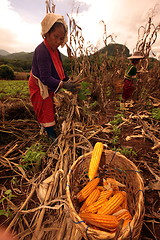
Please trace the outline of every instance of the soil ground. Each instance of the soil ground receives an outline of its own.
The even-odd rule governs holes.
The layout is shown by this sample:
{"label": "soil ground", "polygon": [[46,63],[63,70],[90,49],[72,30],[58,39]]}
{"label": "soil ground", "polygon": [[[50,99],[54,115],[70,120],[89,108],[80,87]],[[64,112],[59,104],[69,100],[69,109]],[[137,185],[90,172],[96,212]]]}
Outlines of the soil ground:
{"label": "soil ground", "polygon": [[[154,175],[149,170],[147,166],[151,167],[155,174],[159,175],[160,171],[160,167],[158,163],[158,157],[155,150],[152,149],[154,143],[148,138],[134,138],[129,141],[126,141],[126,137],[131,135],[135,135],[136,131],[137,124],[136,120],[129,124],[124,124],[121,128],[121,132],[119,140],[121,146],[126,147],[132,147],[133,151],[137,153],[137,156],[132,155],[129,157],[137,166],[141,170],[141,174],[143,178],[145,187],[145,216],[140,239],[145,240],[156,240],[160,239],[160,189],[153,189],[151,183],[155,183],[156,180]],[[13,115],[15,120],[21,119],[22,121],[26,119],[32,119],[32,123],[23,125],[18,127],[23,131],[28,131],[26,138],[30,138],[33,134],[37,134],[39,131],[39,127],[37,124],[36,119],[34,122],[33,116],[34,114],[31,106],[29,104],[30,111],[30,115],[24,106],[15,104],[11,104],[13,105],[8,106],[8,111],[5,107],[5,121],[8,125],[12,125]],[[109,114],[99,114],[95,113],[95,123],[99,125],[104,125],[114,118],[115,114],[120,113],[115,110],[115,103],[110,104],[110,109]],[[7,154],[7,147],[10,143],[15,141],[15,136],[4,132],[0,134],[1,140],[0,155],[5,154],[5,148]],[[3,171],[1,168],[0,184],[1,188],[5,185],[7,189],[7,185],[10,180],[12,172],[8,171],[8,169],[3,168]],[[129,110],[124,113],[127,117],[128,116],[134,113],[134,109]],[[1,225],[4,221],[6,221],[6,217],[1,216],[0,221]],[[17,201],[21,203],[22,198]],[[159,124],[158,120],[155,124]]]}

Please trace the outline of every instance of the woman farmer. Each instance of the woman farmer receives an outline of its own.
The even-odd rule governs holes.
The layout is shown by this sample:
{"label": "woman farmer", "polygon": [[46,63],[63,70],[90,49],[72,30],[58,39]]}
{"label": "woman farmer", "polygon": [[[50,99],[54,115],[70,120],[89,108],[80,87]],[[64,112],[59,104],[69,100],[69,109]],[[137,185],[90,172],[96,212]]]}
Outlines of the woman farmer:
{"label": "woman farmer", "polygon": [[[131,64],[129,64],[129,65],[125,72],[124,79],[124,83],[122,97],[124,101],[124,103],[129,99],[131,98],[133,93],[135,89],[135,84],[137,80],[136,76],[137,72],[137,68],[136,67],[140,60],[144,58],[144,56],[142,56],[140,52],[136,51],[132,56],[128,57],[129,60],[131,60]],[[121,108],[122,106],[124,104],[121,104]]]}
{"label": "woman farmer", "polygon": [[32,63],[32,67],[30,76],[29,80],[29,84],[30,96],[33,107],[39,123],[43,127],[44,127],[49,137],[54,141],[56,138],[56,134],[54,129],[55,121],[55,108],[54,104],[53,99],[54,94],[62,87],[74,93],[77,89],[76,90],[77,85],[67,82],[69,78],[65,72],[63,66],[60,54],[58,48],[60,45],[63,47],[67,41],[67,26],[64,20],[63,16],[56,14],[52,13],[48,13],[44,18],[41,23],[41,27],[42,29],[41,34],[44,40],[41,44],[37,46],[34,52]]}

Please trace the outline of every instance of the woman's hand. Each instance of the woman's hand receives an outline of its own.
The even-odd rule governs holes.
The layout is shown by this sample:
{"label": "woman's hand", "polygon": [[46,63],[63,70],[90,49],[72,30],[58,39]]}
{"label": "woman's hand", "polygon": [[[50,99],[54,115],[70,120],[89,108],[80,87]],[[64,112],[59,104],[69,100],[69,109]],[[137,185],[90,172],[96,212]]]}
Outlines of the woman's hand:
{"label": "woman's hand", "polygon": [[62,88],[63,88],[73,93],[77,93],[79,89],[80,85],[79,83],[64,82],[63,83]]}

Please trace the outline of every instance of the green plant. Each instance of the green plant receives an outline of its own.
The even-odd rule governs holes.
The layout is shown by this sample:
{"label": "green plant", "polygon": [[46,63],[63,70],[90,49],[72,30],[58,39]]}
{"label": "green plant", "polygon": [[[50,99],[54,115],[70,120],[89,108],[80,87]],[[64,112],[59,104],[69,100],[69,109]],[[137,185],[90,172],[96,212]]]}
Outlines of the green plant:
{"label": "green plant", "polygon": [[111,123],[109,124],[112,124],[112,131],[111,131],[113,134],[112,139],[110,141],[113,145],[117,145],[119,142],[119,136],[121,133],[121,128],[117,127],[119,126],[116,126],[123,122],[122,117],[125,115],[121,114],[116,114],[118,115],[115,115],[113,120],[109,122]]}
{"label": "green plant", "polygon": [[123,122],[122,117],[124,117],[124,115],[122,114],[119,114],[115,115],[113,120],[109,122],[113,125],[117,125]]}
{"label": "green plant", "polygon": [[23,80],[9,80],[11,81],[4,80],[0,80],[0,99],[4,99],[10,97],[19,97],[23,99],[27,99],[25,98],[29,97],[28,82],[29,81]]}
{"label": "green plant", "polygon": [[25,170],[31,169],[35,170],[39,168],[41,164],[42,159],[45,158],[46,154],[43,150],[41,145],[38,143],[31,146],[32,147],[27,148],[27,150],[26,154],[22,156],[22,162],[21,160],[22,166]]}
{"label": "green plant", "polygon": [[10,200],[14,197],[15,197],[17,196],[12,194],[12,190],[10,189],[9,189],[4,192],[5,196],[0,200],[0,204],[2,202],[7,198]]}
{"label": "green plant", "polygon": [[114,135],[120,135],[121,131],[121,128],[119,128],[115,125],[113,125],[112,128],[111,133],[112,131]]}
{"label": "green plant", "polygon": [[81,86],[80,90],[78,94],[80,100],[87,100],[88,96],[89,96],[91,95],[91,91],[89,87],[90,85],[90,83],[83,81],[85,82],[81,82]]}
{"label": "green plant", "polygon": [[153,108],[151,112],[152,119],[153,118],[157,120],[160,120],[160,108]]}
{"label": "green plant", "polygon": [[11,182],[13,185],[17,185],[18,181],[19,180],[15,177],[14,176],[11,180]]}
{"label": "green plant", "polygon": [[116,148],[115,147],[111,150],[119,152],[127,157],[133,156],[137,156],[137,154],[133,149],[132,147],[127,148],[129,147],[125,148],[126,147]]}
{"label": "green plant", "polygon": [[117,145],[119,141],[119,136],[113,136],[111,140],[110,141],[113,145]]}
{"label": "green plant", "polygon": [[[11,199],[17,197],[17,196],[12,194],[12,190],[10,189],[9,189],[4,192],[4,196],[0,199],[0,205],[2,202],[3,206],[5,203],[5,199],[6,201],[9,200],[11,201]],[[6,209],[1,209],[0,211],[0,215],[3,215],[7,217],[11,215],[11,210],[9,204],[6,204]]]}
{"label": "green plant", "polygon": [[3,216],[9,217],[11,215],[11,211],[7,211],[3,209],[1,210],[0,211],[0,216],[5,215]]}

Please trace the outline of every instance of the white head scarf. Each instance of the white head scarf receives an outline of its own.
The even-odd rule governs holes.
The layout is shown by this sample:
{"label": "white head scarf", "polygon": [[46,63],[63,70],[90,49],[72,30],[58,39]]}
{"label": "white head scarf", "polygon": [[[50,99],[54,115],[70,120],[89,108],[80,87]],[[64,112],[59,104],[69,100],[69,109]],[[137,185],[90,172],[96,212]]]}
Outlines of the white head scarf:
{"label": "white head scarf", "polygon": [[42,19],[41,26],[41,30],[42,28],[41,33],[42,37],[44,37],[44,36],[51,28],[56,22],[61,22],[64,26],[66,30],[66,32],[64,40],[62,44],[61,43],[61,47],[65,47],[64,46],[68,40],[68,28],[63,16],[58,14],[52,13],[47,13],[43,20]]}

